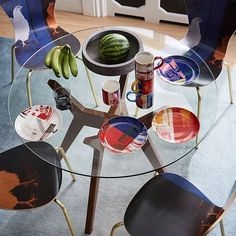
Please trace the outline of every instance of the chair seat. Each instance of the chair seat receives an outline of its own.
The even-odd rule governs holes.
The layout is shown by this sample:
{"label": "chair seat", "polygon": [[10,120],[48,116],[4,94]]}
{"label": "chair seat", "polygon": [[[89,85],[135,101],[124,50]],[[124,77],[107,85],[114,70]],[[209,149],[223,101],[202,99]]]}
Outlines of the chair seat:
{"label": "chair seat", "polygon": [[[22,40],[18,39],[15,44],[15,54],[17,62],[20,66],[24,65],[25,68],[33,70],[47,69],[45,65],[44,60],[49,50],[54,47],[63,45],[68,44],[71,46],[72,51],[75,55],[79,52],[80,48],[80,43],[78,39],[73,35],[65,36],[70,34],[64,30],[60,27],[57,27],[56,33],[50,34],[51,29],[46,27],[34,31],[30,31],[29,36],[27,40],[23,42]],[[27,60],[39,50],[40,51],[28,61]],[[57,40],[55,42],[51,43],[53,40]],[[47,47],[46,45],[50,43]]]}
{"label": "chair seat", "polygon": [[29,209],[42,206],[53,200],[56,196],[60,189],[62,178],[62,173],[61,169],[55,167],[43,160],[39,158],[36,154],[42,156],[59,167],[60,165],[60,160],[54,148],[50,144],[43,142],[30,142],[26,144],[36,152],[35,154],[28,148],[24,145],[21,145],[4,152],[0,153],[0,209]]}
{"label": "chair seat", "polygon": [[167,173],[154,177],[143,186],[130,203],[126,211],[124,219],[124,223],[127,230],[132,236],[141,236],[145,235],[160,236],[200,236],[219,218],[224,211],[223,208],[219,207],[214,204],[199,190],[187,180],[177,175],[169,173]]}

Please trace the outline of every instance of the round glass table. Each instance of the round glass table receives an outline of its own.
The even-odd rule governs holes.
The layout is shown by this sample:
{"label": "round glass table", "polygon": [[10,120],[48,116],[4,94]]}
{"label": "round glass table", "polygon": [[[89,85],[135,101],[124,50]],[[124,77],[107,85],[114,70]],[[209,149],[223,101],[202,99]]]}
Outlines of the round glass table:
{"label": "round glass table", "polygon": [[[120,70],[118,75],[104,75],[96,69],[85,67],[82,57],[83,46],[90,36],[111,28],[94,28],[79,31],[72,34],[80,41],[82,46],[78,54],[78,76],[67,80],[62,77],[58,78],[54,75],[53,71],[48,69],[33,71],[31,82],[32,106],[41,105],[48,105],[54,107],[61,116],[61,124],[57,131],[45,141],[56,147],[62,147],[67,154],[72,165],[73,172],[79,175],[104,178],[118,178],[139,175],[154,171],[159,171],[186,156],[206,137],[213,124],[217,109],[218,97],[217,87],[213,75],[202,59],[193,51],[173,38],[163,34],[142,28],[121,26],[112,28],[127,31],[137,36],[144,46],[140,50],[149,51],[155,56],[160,56],[164,58],[171,56],[186,56],[195,61],[199,66],[199,74],[192,83],[182,86],[166,82],[160,78],[159,74],[155,70],[154,83],[154,95],[153,106],[148,109],[138,109],[135,102],[131,102],[126,99],[126,93],[131,90],[131,85],[135,78],[134,70],[124,74]],[[126,116],[135,117],[145,124],[148,130],[147,135],[147,141],[143,147],[128,154],[111,152],[101,144],[97,134],[103,123],[116,116]],[[175,107],[184,108],[194,113],[199,120],[200,128],[196,137],[179,143],[167,142],[158,136],[152,127],[152,120],[156,113],[167,107]],[[11,88],[9,96],[9,114],[14,128],[17,117],[29,106],[26,91],[25,79],[27,71],[23,65],[17,73]],[[118,106],[111,107],[103,103],[102,94],[102,82],[113,79],[119,81],[121,85],[121,100]],[[56,108],[53,91],[57,87],[66,87],[71,93],[70,109],[62,111]],[[58,39],[35,53],[28,61],[33,61],[58,43],[62,39]],[[28,141],[19,136],[20,140],[37,155],[40,151],[28,145]],[[47,157],[38,156],[53,165]],[[70,36],[63,37],[63,42]]]}
{"label": "round glass table", "polygon": [[[142,28],[121,26],[110,28],[94,28],[78,31],[54,41],[38,51],[19,69],[11,86],[8,103],[10,119],[21,140],[31,151],[50,164],[55,166],[45,152],[40,144],[43,139],[55,147],[59,147],[60,154],[66,153],[72,167],[70,171],[64,164],[59,168],[79,175],[91,177],[85,233],[92,233],[99,182],[99,178],[120,178],[141,175],[154,171],[163,172],[166,167],[184,158],[190,157],[190,153],[202,142],[211,129],[217,112],[218,92],[214,77],[206,64],[196,53],[178,41],[166,35]],[[138,50],[151,52],[155,56],[166,58],[170,56],[190,58],[198,65],[198,73],[195,79],[186,85],[178,85],[164,81],[158,71],[154,72],[153,106],[148,109],[139,109],[135,102],[131,102],[126,99],[126,95],[135,79],[133,55],[130,59],[128,67],[104,68],[97,63],[92,63],[87,57],[87,51],[88,40],[99,34],[105,30],[113,30],[124,31],[137,38],[140,44]],[[111,120],[119,117],[133,118],[147,128],[145,143],[141,148],[129,153],[115,153],[104,147],[100,141],[98,133],[103,124],[112,124]],[[43,60],[48,51],[56,45],[63,45],[71,36],[76,37],[80,42],[82,46],[77,56],[78,76],[67,79],[56,77],[52,70],[46,69],[28,72],[26,68],[28,64],[37,64],[37,60]],[[121,99],[118,106],[109,106],[104,103],[102,97],[102,83],[111,79],[120,82]],[[191,117],[195,117],[195,121],[189,120],[189,115],[177,122],[179,142],[170,142],[169,138],[174,128],[169,123],[175,115],[170,116],[162,111],[173,110],[177,111],[177,118],[181,110],[182,114],[191,113]],[[55,92],[59,86],[70,93],[68,107],[64,110],[57,109],[54,98]],[[193,128],[199,132],[189,138],[181,139],[181,135],[185,134],[187,129],[191,133],[189,129],[193,123],[198,125]],[[45,127],[43,120],[49,114],[56,114],[53,125]],[[127,140],[127,136],[117,136],[117,132],[111,131],[109,135],[116,141],[123,142]],[[157,136],[155,124],[161,120],[163,121],[161,129],[166,136]],[[28,132],[38,135],[38,131],[42,131],[41,136],[33,139],[34,143],[28,141]],[[28,90],[31,94],[32,101],[28,100],[26,89],[26,77],[29,86]],[[97,57],[96,46],[91,55]],[[27,114],[31,114],[30,119],[26,120]],[[36,125],[37,129],[33,130]]]}

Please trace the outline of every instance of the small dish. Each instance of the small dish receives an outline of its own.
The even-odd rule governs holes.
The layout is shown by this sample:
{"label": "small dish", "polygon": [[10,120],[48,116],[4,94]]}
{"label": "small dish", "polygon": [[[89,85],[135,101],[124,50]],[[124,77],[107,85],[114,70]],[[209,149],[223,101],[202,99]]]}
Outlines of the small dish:
{"label": "small dish", "polygon": [[18,135],[24,139],[30,141],[34,141],[45,140],[49,138],[60,128],[62,120],[60,113],[54,108],[50,106],[46,105],[37,105],[30,107],[23,110],[17,117],[15,121],[15,129]]}
{"label": "small dish", "polygon": [[166,108],[162,110],[155,114],[152,121],[152,127],[157,135],[163,140],[172,143],[183,143],[188,141],[194,138],[198,133],[200,128],[200,124],[198,118],[190,111],[186,109],[178,107],[169,107],[171,108]]}
{"label": "small dish", "polygon": [[164,58],[163,63],[163,64],[157,71],[159,77],[166,82],[177,85],[186,85],[190,83],[199,76],[200,72],[200,69],[197,63],[193,60],[185,56],[176,55]]}
{"label": "small dish", "polygon": [[130,153],[135,150],[139,149],[144,145],[147,140],[147,129],[145,125],[140,121],[137,119],[131,117],[125,116],[119,116],[121,117],[116,117],[109,120],[103,124],[99,132],[99,137],[101,142],[106,148],[115,153]]}

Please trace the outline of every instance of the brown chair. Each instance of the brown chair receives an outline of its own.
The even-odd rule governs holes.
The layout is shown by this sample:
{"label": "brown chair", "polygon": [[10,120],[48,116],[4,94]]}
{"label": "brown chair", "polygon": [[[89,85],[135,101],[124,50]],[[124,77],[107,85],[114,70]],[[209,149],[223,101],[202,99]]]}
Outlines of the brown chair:
{"label": "brown chair", "polygon": [[236,180],[224,207],[219,207],[212,202],[197,188],[187,180],[178,175],[170,173],[166,173],[155,176],[142,187],[131,201],[126,210],[123,223],[122,221],[113,226],[110,236],[114,236],[116,228],[124,225],[129,234],[133,236],[142,236],[146,235],[159,236],[199,236],[206,235],[220,222],[222,236],[224,235],[223,218],[229,209],[236,197]]}
{"label": "brown chair", "polygon": [[[58,204],[63,211],[65,217],[68,224],[71,235],[75,235],[72,225],[65,207],[56,197],[60,189],[62,180],[62,171],[60,168],[60,159],[54,148],[49,144],[45,142],[27,142],[28,149],[25,145],[18,146],[4,152],[0,153],[0,209],[15,210],[25,210],[32,209],[43,206],[53,201]],[[38,152],[36,153],[45,159],[44,161],[38,156],[29,150],[29,147]],[[46,163],[47,159],[52,164]],[[53,163],[57,167],[52,166]]]}

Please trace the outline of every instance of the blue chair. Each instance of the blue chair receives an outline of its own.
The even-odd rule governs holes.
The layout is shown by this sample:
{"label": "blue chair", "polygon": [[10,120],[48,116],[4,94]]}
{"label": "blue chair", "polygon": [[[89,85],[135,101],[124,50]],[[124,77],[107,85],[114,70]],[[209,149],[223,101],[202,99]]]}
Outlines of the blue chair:
{"label": "blue chair", "polygon": [[234,0],[223,0],[216,3],[214,0],[205,1],[201,0],[185,0],[185,4],[189,22],[189,28],[188,32],[186,36],[182,41],[188,45],[192,49],[200,55],[210,68],[216,78],[218,77],[222,69],[223,62],[227,48],[228,43],[230,39],[233,35],[236,30],[236,15],[235,17],[236,4]]}
{"label": "blue chair", "polygon": [[[11,0],[0,0],[0,4],[3,9],[11,20],[15,31],[15,43],[12,48],[12,80],[13,82],[15,69],[14,62],[15,57],[20,66],[24,65],[25,68],[29,69],[27,76],[27,93],[30,107],[32,104],[30,89],[30,79],[33,70],[47,69],[44,63],[44,59],[48,51],[55,46],[59,45],[70,44],[72,51],[76,56],[79,51],[81,46],[79,40],[75,36],[71,35],[59,26],[56,22],[54,14],[55,0],[36,0],[32,1],[28,0],[21,0],[17,1]],[[46,47],[29,60],[28,59],[40,49],[51,42],[50,45]],[[53,43],[51,43],[53,40],[57,40]],[[62,37],[67,35],[67,37]]]}
{"label": "blue chair", "polygon": [[[186,86],[197,88],[196,89],[198,99],[197,114],[198,119],[200,119],[202,98],[201,91],[201,87],[206,85],[212,82],[212,78],[218,78],[222,70],[223,62],[227,67],[227,72],[229,87],[230,103],[233,104],[233,98],[231,72],[229,63],[223,61],[224,59],[229,41],[236,30],[236,0],[223,0],[219,1],[211,0],[206,1],[202,0],[184,0],[189,22],[189,28],[186,36],[180,41],[190,47],[192,51],[185,52],[185,56],[189,57],[198,63],[201,71],[201,77],[195,79],[192,83]],[[204,61],[208,66],[212,74],[209,74],[209,70],[206,69],[206,66],[202,66]],[[198,135],[196,138],[196,143],[198,146]],[[213,73],[214,77],[212,77]]]}
{"label": "blue chair", "polygon": [[[66,209],[65,207],[56,197],[60,189],[62,181],[62,170],[58,168],[60,165],[60,158],[54,148],[46,142],[30,142],[26,144],[29,148],[24,145],[18,146],[4,152],[0,153],[0,209],[20,211],[23,210],[32,210],[35,208],[41,207],[53,201],[62,209],[70,230],[72,236],[76,236]],[[44,158],[44,161],[28,149],[37,150],[37,154]],[[56,167],[46,162],[47,160],[55,165]]]}
{"label": "blue chair", "polygon": [[[222,70],[223,65],[228,43],[230,39],[233,35],[236,30],[236,0],[224,0],[218,1],[210,0],[206,1],[202,0],[185,0],[185,4],[188,17],[189,21],[189,27],[188,32],[185,38],[180,40],[187,45],[201,57],[209,67],[216,80]],[[225,63],[227,66],[227,70],[229,82],[230,102],[233,103],[230,67],[229,63]],[[200,79],[191,85],[199,88],[206,85],[210,82],[204,79]],[[201,62],[193,53],[189,52],[186,55],[198,61],[201,69]]]}
{"label": "blue chair", "polygon": [[206,235],[220,222],[222,236],[224,235],[223,221],[222,220],[226,213],[229,209],[236,197],[236,180],[224,207],[219,207],[212,202],[197,188],[187,180],[180,176],[170,173],[164,173],[154,177],[145,184],[138,192],[131,201],[126,210],[123,223],[122,221],[113,226],[111,233],[111,236],[115,236],[115,230],[120,226],[124,225],[129,234],[133,236],[141,236],[145,235],[160,236],[199,236]]}

